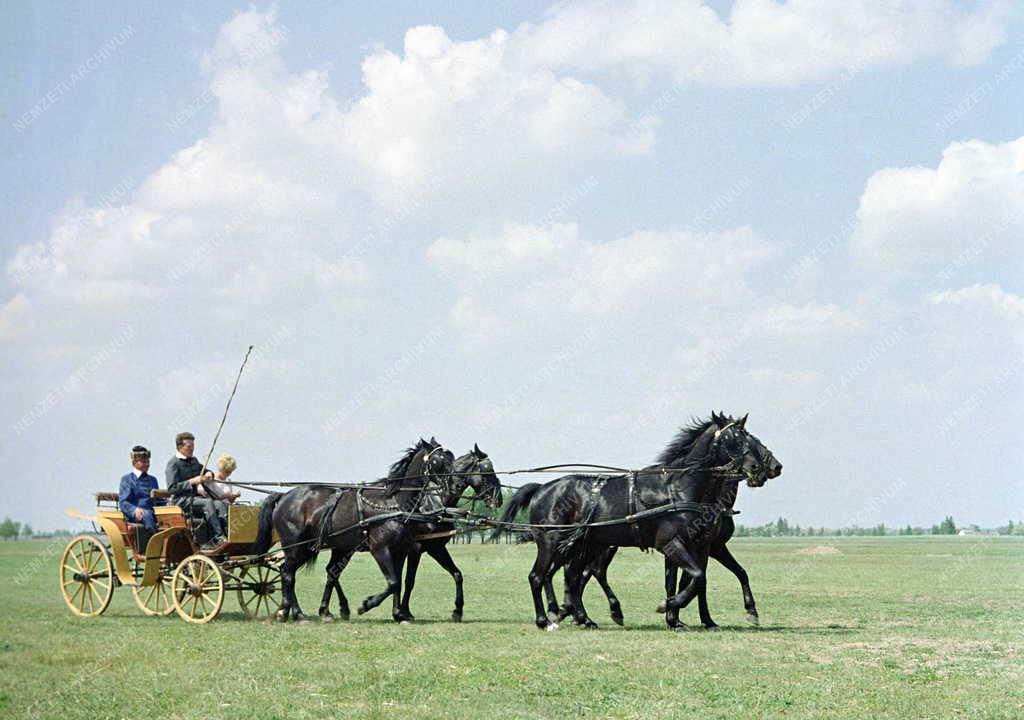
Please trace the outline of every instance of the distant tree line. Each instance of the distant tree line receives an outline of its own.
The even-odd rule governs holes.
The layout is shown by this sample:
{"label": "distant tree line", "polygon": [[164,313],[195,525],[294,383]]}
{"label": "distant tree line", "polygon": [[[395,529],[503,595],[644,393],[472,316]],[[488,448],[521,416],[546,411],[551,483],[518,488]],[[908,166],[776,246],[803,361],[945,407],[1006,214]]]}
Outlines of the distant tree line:
{"label": "distant tree line", "polygon": [[735,537],[798,537],[831,536],[946,535],[956,535],[963,531],[968,534],[1024,535],[1024,522],[1009,521],[1006,526],[985,530],[974,524],[958,528],[952,516],[948,516],[939,523],[933,525],[929,528],[908,525],[901,528],[888,527],[883,524],[867,527],[854,526],[838,528],[792,525],[783,517],[763,525],[750,527],[737,524]]}
{"label": "distant tree line", "polygon": [[6,541],[21,538],[31,538],[33,535],[33,529],[27,524],[23,524],[20,522],[14,522],[7,516],[0,525],[0,539]]}
{"label": "distant tree line", "polygon": [[35,532],[29,524],[15,521],[8,517],[7,516],[0,524],[0,540],[5,541],[46,537],[66,537],[73,534],[67,530],[58,530],[50,532],[42,533]]}

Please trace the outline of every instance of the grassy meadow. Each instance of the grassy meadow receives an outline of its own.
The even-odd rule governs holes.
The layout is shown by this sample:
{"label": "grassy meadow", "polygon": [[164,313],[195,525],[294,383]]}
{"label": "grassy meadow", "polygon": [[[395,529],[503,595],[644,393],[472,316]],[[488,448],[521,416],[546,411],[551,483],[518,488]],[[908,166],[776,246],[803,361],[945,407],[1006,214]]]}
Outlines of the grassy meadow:
{"label": "grassy meadow", "polygon": [[[661,555],[621,550],[608,575],[626,611],[625,628],[612,624],[599,587],[588,588],[586,605],[602,629],[591,632],[565,624],[555,633],[535,629],[526,577],[535,551],[531,545],[454,545],[451,551],[465,574],[466,610],[462,625],[449,623],[454,589],[448,575],[424,557],[412,606],[418,621],[406,627],[391,623],[390,603],[348,623],[295,625],[245,621],[233,596],[227,597],[221,617],[204,627],[140,614],[127,587],[116,590],[109,610],[97,619],[78,619],[66,610],[57,587],[57,564],[64,542],[42,541],[0,543],[0,718],[158,718],[469,717],[776,718],[1024,718],[1024,539],[977,537],[864,538],[735,539],[729,547],[748,570],[763,622],[759,628],[746,625],[738,582],[715,564],[709,574],[711,611],[723,632],[670,633],[653,609],[663,594]],[[342,577],[352,605],[384,585],[373,560],[361,554]],[[300,598],[308,615],[317,613],[326,557],[313,571],[299,575]],[[682,612],[684,621],[698,626],[696,603]]]}

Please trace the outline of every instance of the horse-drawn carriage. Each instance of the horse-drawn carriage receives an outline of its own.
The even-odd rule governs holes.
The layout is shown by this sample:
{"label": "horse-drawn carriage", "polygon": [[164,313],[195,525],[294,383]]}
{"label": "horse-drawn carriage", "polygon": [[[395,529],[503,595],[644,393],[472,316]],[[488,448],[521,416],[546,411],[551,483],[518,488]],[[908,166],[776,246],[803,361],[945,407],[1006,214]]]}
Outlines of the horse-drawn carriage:
{"label": "horse-drawn carriage", "polygon": [[[78,535],[68,543],[61,558],[59,571],[62,595],[71,612],[81,617],[94,617],[103,613],[109,606],[115,587],[131,586],[136,604],[148,616],[167,616],[173,611],[190,623],[205,623],[214,619],[222,609],[226,593],[235,592],[243,613],[250,618],[272,617],[280,606],[280,584],[279,557],[251,553],[257,534],[259,507],[239,503],[228,506],[228,540],[214,548],[200,548],[196,523],[181,507],[170,505],[154,507],[158,530],[146,540],[137,524],[127,521],[117,507],[118,493],[96,492],[98,510],[94,516],[71,510],[65,511],[72,517],[92,522],[97,533]],[[154,496],[167,497],[166,491],[154,491]]]}

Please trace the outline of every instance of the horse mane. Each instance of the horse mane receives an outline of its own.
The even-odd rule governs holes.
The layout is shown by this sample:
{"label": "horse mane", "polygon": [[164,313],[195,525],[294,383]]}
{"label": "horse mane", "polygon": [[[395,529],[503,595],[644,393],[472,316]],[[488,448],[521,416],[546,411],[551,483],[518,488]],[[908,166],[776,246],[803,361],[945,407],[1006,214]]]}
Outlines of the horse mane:
{"label": "horse mane", "polygon": [[657,463],[668,464],[687,456],[701,436],[713,425],[721,427],[725,424],[732,422],[732,418],[727,417],[723,414],[717,414],[713,412],[710,417],[706,419],[692,418],[689,425],[684,426],[657,458]]}
{"label": "horse mane", "polygon": [[386,479],[388,487],[387,496],[393,495],[401,487],[406,476],[417,454],[422,450],[429,451],[434,449],[436,445],[421,438],[414,446],[407,448],[403,456],[393,464],[390,468]]}

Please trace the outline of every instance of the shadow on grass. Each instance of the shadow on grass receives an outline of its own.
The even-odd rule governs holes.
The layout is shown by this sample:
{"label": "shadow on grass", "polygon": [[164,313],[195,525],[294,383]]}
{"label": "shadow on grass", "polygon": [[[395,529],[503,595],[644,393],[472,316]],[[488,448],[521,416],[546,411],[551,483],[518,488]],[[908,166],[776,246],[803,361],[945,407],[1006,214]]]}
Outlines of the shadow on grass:
{"label": "shadow on grass", "polygon": [[[746,624],[720,625],[719,631],[709,631],[698,625],[690,625],[687,632],[691,634],[724,635],[740,633],[747,634],[814,635],[849,635],[858,632],[860,628],[854,626],[827,624],[818,626],[773,624],[757,626]],[[511,628],[521,627],[527,629],[535,629],[532,621],[506,618],[466,618],[457,623],[442,617],[419,618],[403,627],[431,626],[505,626]],[[323,623],[317,616],[308,616],[308,622],[301,626],[346,627],[370,626],[375,627],[400,625],[389,617],[361,617],[346,621],[338,619],[330,623]],[[638,631],[663,633],[669,631],[664,622],[653,621],[617,626],[612,623],[600,624],[596,631],[619,632],[634,632]],[[239,613],[225,613],[217,618],[216,623],[295,625],[294,621],[281,623],[275,619],[250,620]],[[577,626],[570,622],[563,622],[559,631],[578,632],[595,632]]]}

